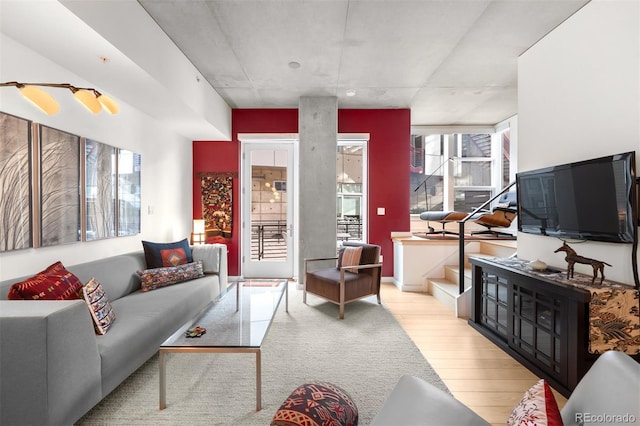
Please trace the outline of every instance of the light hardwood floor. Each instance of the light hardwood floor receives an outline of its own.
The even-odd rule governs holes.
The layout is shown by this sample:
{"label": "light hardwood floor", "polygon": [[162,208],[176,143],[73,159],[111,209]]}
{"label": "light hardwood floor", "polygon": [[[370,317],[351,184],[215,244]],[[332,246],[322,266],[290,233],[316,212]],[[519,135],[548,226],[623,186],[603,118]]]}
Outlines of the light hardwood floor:
{"label": "light hardwood floor", "polygon": [[[456,318],[451,310],[427,293],[401,292],[391,283],[382,283],[381,298],[448,387],[455,397],[489,422],[495,425],[504,425],[512,409],[521,399],[525,391],[540,379],[467,324],[467,320]],[[562,408],[566,402],[566,398],[554,390],[558,407]]]}

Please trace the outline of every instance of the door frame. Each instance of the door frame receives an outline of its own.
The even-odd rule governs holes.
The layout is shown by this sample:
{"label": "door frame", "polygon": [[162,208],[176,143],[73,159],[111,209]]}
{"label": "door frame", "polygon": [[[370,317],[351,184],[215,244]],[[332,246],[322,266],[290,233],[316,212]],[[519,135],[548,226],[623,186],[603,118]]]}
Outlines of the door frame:
{"label": "door frame", "polygon": [[299,210],[297,202],[299,195],[298,181],[299,165],[298,157],[299,149],[299,135],[294,133],[252,134],[245,133],[237,135],[241,145],[240,154],[240,160],[242,181],[241,190],[241,248],[239,252],[241,270],[240,274],[243,278],[249,275],[255,275],[248,266],[251,256],[251,230],[249,225],[251,213],[251,201],[247,202],[247,197],[250,197],[252,182],[250,175],[251,169],[249,161],[246,156],[247,148],[262,145],[268,149],[275,149],[279,146],[292,147],[292,155],[291,164],[288,168],[288,174],[287,179],[290,185],[287,189],[287,202],[288,214],[287,223],[291,225],[293,232],[291,236],[288,232],[289,257],[287,261],[287,270],[286,277],[268,270],[268,265],[262,265],[267,269],[265,274],[259,274],[261,278],[289,278],[298,279],[298,238]]}

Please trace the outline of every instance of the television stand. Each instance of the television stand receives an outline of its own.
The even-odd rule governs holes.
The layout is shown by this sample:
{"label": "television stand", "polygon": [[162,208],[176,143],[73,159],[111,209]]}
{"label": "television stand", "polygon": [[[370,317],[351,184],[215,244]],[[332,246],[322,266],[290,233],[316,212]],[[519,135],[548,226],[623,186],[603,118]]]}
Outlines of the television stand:
{"label": "television stand", "polygon": [[[589,353],[589,310],[590,292],[585,289],[563,283],[564,271],[556,270],[534,272],[526,267],[526,262],[515,259],[501,259],[471,258],[473,285],[472,292],[473,298],[470,325],[538,376],[544,378],[563,395],[568,397],[579,381],[599,355]],[[640,356],[634,355],[635,360],[640,361]],[[584,276],[590,283],[591,277]]]}

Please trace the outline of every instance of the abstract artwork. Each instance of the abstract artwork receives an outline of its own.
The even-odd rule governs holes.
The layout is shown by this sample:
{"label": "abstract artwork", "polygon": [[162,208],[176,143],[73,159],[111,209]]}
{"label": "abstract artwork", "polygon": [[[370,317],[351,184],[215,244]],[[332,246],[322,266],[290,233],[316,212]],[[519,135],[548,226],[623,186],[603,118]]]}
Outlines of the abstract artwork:
{"label": "abstract artwork", "polygon": [[115,155],[116,151],[114,147],[98,142],[87,139],[85,145],[85,206],[86,216],[85,237],[86,241],[116,237],[115,206],[116,191],[115,184],[116,173],[115,169],[116,161]]}
{"label": "abstract artwork", "polygon": [[40,171],[41,175],[40,200],[40,217],[41,227],[40,240],[41,246],[50,246],[80,241],[80,172],[80,137],[75,135],[42,125],[39,125],[40,139]]}
{"label": "abstract artwork", "polygon": [[207,236],[221,236],[225,238],[230,238],[232,234],[232,203],[233,175],[229,173],[203,173],[201,176],[201,189],[203,217],[205,221],[205,232]]}
{"label": "abstract artwork", "polygon": [[141,227],[140,223],[141,217],[141,156],[128,150],[118,149],[118,185],[117,189],[118,207],[118,236],[140,234]]}
{"label": "abstract artwork", "polygon": [[81,241],[88,241],[139,234],[141,229],[141,155],[133,152],[117,148],[8,114],[0,112],[0,252],[31,248],[45,247]]}
{"label": "abstract artwork", "polygon": [[31,122],[5,113],[0,113],[0,191],[2,195],[0,199],[0,252],[27,248],[32,246],[31,218],[31,155],[30,144]]}

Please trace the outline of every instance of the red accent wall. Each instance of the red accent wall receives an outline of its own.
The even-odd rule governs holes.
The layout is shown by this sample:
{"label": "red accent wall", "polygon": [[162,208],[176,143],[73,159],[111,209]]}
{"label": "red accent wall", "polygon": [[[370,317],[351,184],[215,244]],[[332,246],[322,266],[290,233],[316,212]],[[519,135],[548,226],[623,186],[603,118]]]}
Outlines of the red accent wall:
{"label": "red accent wall", "polygon": [[[381,245],[384,257],[383,276],[393,276],[393,249],[390,233],[394,231],[408,231],[410,227],[409,211],[410,117],[410,109],[397,109],[395,110],[338,110],[338,132],[343,133],[369,133],[369,203],[368,207],[369,223],[369,242]],[[199,172],[240,172],[240,144],[237,137],[238,133],[298,133],[298,109],[233,109],[232,114],[232,141],[193,141],[193,219],[202,218],[201,207]],[[239,261],[240,251],[240,178],[235,176],[233,194],[233,215],[234,227],[231,239],[227,243],[229,250],[229,274],[236,277],[241,274]],[[377,207],[384,207],[386,212],[385,216],[377,216]]]}
{"label": "red accent wall", "polygon": [[[338,133],[370,133],[368,148],[369,161],[368,166],[368,211],[369,231],[368,242],[380,245],[384,258],[382,276],[393,277],[393,246],[390,235],[392,231],[410,231],[409,198],[410,175],[409,171],[410,159],[410,139],[411,129],[409,109],[384,110],[362,110],[340,109],[338,113]],[[385,207],[385,216],[377,216],[377,207]]]}
{"label": "red accent wall", "polygon": [[[298,109],[233,109],[232,114],[232,141],[193,141],[193,219],[202,219],[202,207],[198,172],[240,172],[240,143],[238,139],[238,133],[298,133]],[[241,219],[240,214],[241,210],[240,177],[236,176],[233,180],[233,229],[231,238],[226,243],[229,251],[228,264],[229,276],[241,276],[240,269]]]}

